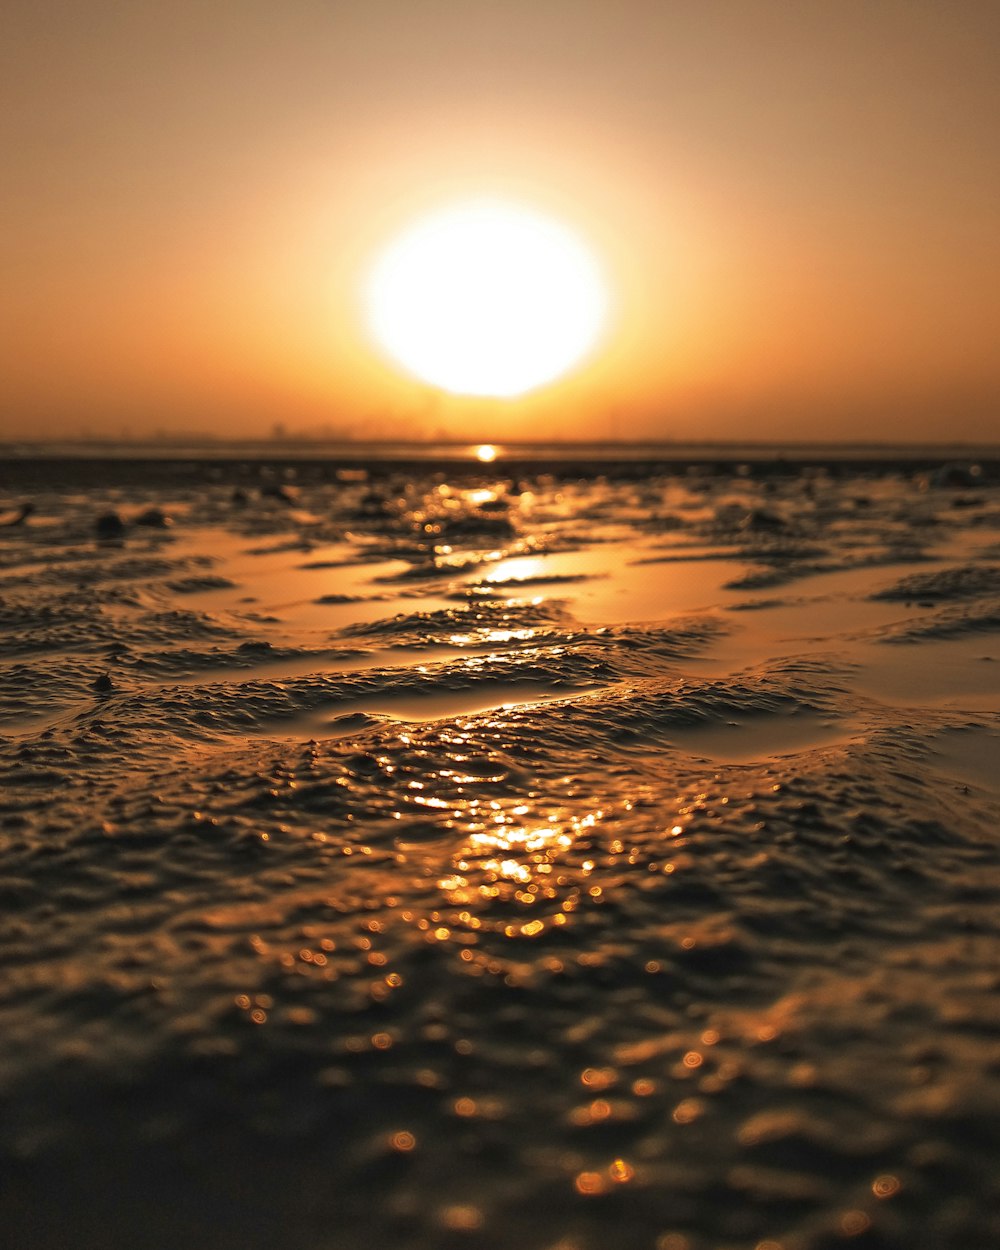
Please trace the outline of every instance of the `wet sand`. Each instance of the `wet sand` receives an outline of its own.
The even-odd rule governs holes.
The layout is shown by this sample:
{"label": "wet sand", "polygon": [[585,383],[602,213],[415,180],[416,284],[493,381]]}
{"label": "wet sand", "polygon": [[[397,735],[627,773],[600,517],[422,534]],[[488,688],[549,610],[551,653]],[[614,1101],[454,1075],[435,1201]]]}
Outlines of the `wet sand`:
{"label": "wet sand", "polygon": [[1000,473],[871,456],[863,462],[633,463],[602,475],[593,463],[277,465],[263,462],[103,466],[70,461],[5,466],[0,514],[30,499],[35,510],[0,529],[0,1221],[17,1248],[91,1247],[469,1250],[822,1250],[842,1246],[966,1250],[1000,1243]]}

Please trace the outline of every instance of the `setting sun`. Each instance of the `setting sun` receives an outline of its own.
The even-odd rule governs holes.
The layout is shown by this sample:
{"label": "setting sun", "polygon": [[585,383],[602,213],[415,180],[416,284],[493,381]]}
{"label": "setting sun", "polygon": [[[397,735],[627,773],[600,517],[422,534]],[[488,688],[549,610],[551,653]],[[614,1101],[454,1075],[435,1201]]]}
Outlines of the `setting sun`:
{"label": "setting sun", "polygon": [[407,371],[425,381],[455,394],[514,398],[559,377],[581,361],[598,342],[607,320],[609,295],[597,261],[583,241],[563,223],[516,205],[494,200],[478,200],[447,209],[414,224],[391,242],[375,263],[366,288],[367,321],[378,344]]}

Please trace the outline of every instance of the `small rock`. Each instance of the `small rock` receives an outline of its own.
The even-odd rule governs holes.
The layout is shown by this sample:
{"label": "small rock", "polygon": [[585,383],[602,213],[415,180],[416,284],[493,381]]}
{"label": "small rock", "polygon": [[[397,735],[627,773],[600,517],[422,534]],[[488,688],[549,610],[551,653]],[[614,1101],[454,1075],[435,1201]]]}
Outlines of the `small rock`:
{"label": "small rock", "polygon": [[940,488],[965,489],[982,485],[982,469],[980,465],[976,464],[948,463],[941,466],[930,474],[929,483],[932,487]]}
{"label": "small rock", "polygon": [[781,516],[768,509],[755,508],[748,511],[740,522],[738,527],[741,531],[762,532],[770,532],[779,531],[787,528],[787,524]]}
{"label": "small rock", "polygon": [[104,673],[96,677],[92,684],[92,688],[98,693],[109,693],[114,691],[116,687],[109,673]]}
{"label": "small rock", "polygon": [[0,513],[0,527],[12,527],[22,524],[34,511],[34,505],[30,502],[26,502],[17,508]]}
{"label": "small rock", "polygon": [[109,512],[98,517],[95,523],[96,534],[99,539],[112,539],[124,537],[126,531],[125,523],[117,512]]}
{"label": "small rock", "polygon": [[268,483],[261,487],[261,497],[273,498],[289,505],[293,505],[298,502],[299,494],[298,488],[280,483]]}
{"label": "small rock", "polygon": [[170,527],[173,523],[173,519],[157,507],[149,507],[134,518],[134,525],[164,529]]}

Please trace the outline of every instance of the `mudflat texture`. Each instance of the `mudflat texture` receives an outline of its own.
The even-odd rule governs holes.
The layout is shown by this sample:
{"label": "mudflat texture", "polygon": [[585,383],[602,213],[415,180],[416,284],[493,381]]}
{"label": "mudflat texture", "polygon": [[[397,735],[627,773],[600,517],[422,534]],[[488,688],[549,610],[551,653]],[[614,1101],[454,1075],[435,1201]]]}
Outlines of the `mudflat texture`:
{"label": "mudflat texture", "polygon": [[15,474],[0,506],[0,636],[0,1226],[17,1250],[350,1250],[375,1244],[407,1250],[833,1250],[986,1250],[1000,1238],[1000,484],[968,465],[927,472],[887,462],[860,468],[788,465],[518,474],[499,463],[458,477],[415,462],[410,471],[296,475],[263,465],[102,486],[89,473],[30,491],[34,510],[19,521]]}

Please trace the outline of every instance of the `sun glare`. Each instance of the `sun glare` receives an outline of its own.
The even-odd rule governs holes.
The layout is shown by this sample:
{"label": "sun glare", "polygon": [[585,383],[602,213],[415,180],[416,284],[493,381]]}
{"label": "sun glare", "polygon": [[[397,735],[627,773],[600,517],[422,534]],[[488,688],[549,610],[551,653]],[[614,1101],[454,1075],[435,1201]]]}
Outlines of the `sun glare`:
{"label": "sun glare", "polygon": [[371,270],[366,292],[367,317],[372,333],[383,349],[408,372],[450,393],[514,398],[555,379],[582,361],[598,342],[608,317],[608,291],[599,266],[585,243],[563,223],[513,204],[492,200],[479,200],[453,207],[417,222],[388,245]]}

